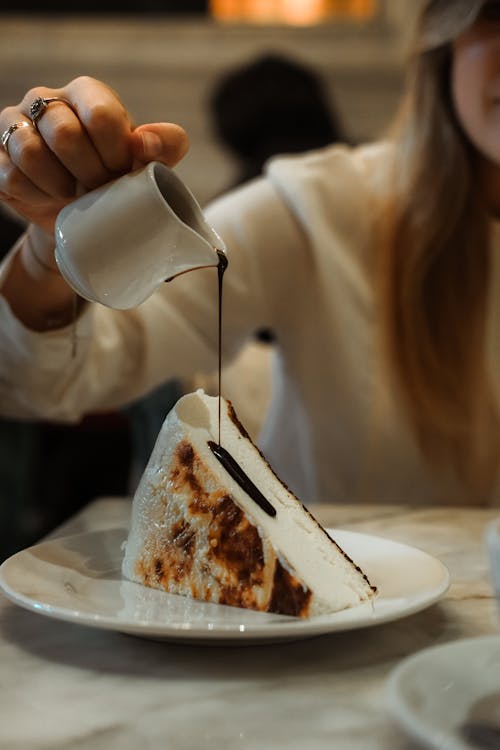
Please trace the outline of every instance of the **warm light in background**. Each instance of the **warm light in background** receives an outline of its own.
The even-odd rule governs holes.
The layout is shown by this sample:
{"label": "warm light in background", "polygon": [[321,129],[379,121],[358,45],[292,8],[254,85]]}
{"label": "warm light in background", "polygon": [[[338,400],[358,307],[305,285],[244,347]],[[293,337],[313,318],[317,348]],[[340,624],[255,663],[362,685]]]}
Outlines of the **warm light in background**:
{"label": "warm light in background", "polygon": [[351,19],[365,21],[374,17],[377,7],[377,0],[210,0],[210,13],[216,20],[261,23],[282,23],[294,25],[307,25],[335,19]]}

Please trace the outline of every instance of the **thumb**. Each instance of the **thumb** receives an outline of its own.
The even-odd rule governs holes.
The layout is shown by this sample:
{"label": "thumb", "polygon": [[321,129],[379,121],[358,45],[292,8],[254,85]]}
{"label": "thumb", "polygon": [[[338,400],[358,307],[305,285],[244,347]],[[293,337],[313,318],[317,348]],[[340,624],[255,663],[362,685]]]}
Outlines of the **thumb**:
{"label": "thumb", "polygon": [[178,163],[186,153],[189,147],[189,139],[184,129],[178,125],[171,123],[150,123],[136,128],[132,133],[132,151],[134,159],[134,167],[154,161],[159,161],[171,167]]}

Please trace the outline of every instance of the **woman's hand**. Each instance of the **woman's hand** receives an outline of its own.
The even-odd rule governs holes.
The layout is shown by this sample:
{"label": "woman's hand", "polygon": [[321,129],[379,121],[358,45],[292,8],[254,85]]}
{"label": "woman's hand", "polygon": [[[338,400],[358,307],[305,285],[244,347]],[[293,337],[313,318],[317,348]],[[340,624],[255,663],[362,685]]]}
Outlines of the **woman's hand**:
{"label": "woman's hand", "polygon": [[[59,211],[76,197],[152,160],[174,166],[188,150],[187,134],[179,126],[167,123],[149,124],[134,128],[129,115],[115,92],[103,83],[88,77],[79,77],[60,89],[41,87],[30,89],[18,105],[8,107],[0,112],[0,134],[7,134],[7,141],[0,150],[0,198],[32,224],[21,240],[3,281],[1,292],[9,304],[13,313],[28,327],[40,331],[65,326],[74,316],[75,295],[59,273],[55,262],[53,234],[55,221]],[[39,117],[34,116],[31,107],[39,99],[42,105]],[[45,107],[43,100],[54,98],[64,100],[47,102]]]}
{"label": "woman's hand", "polygon": [[[37,87],[29,90],[18,105],[8,107],[0,112],[0,133],[4,133],[13,124],[26,122],[29,126],[17,128],[10,136],[6,148],[0,150],[0,198],[28,220],[52,234],[56,217],[61,208],[82,193],[95,188],[135,168],[155,159],[173,167],[182,157],[188,149],[187,135],[181,127],[168,123],[147,124],[134,128],[129,115],[115,92],[104,83],[88,77],[79,77],[60,89]],[[34,126],[31,122],[30,109],[33,102],[38,98],[59,97],[67,101],[56,101],[48,104]]]}

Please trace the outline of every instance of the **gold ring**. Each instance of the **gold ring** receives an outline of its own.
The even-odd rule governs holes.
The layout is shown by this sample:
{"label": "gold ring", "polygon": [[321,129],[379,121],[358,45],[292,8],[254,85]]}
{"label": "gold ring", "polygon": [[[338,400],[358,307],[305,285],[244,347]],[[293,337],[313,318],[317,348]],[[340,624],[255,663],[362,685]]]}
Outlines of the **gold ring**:
{"label": "gold ring", "polygon": [[26,121],[21,121],[11,125],[4,131],[0,137],[0,143],[2,147],[10,158],[10,155],[8,145],[10,138],[17,130],[21,128],[30,126],[30,123]]}
{"label": "gold ring", "polygon": [[30,106],[29,111],[29,116],[34,127],[38,132],[38,121],[42,116],[50,104],[54,102],[61,102],[65,104],[73,110],[71,103],[66,98],[54,96],[56,97],[37,97]]}

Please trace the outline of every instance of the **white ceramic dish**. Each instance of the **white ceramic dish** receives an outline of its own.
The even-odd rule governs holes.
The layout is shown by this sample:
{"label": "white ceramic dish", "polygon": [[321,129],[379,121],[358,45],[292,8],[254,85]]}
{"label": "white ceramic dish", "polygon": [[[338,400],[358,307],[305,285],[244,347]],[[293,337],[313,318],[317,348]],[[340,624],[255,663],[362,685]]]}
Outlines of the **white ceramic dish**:
{"label": "white ceramic dish", "polygon": [[449,586],[449,573],[441,562],[419,549],[378,537],[338,530],[329,532],[346,552],[362,567],[379,590],[376,600],[332,615],[301,619],[200,602],[154,590],[123,580],[120,573],[122,556],[121,546],[127,534],[126,529],[112,529],[51,540],[19,552],[4,562],[0,568],[0,589],[16,604],[43,615],[80,624],[158,639],[220,643],[244,643],[301,639],[328,633],[377,625],[409,615],[427,607],[441,598]]}
{"label": "white ceramic dish", "polygon": [[[426,747],[438,750],[470,750],[474,748],[500,747],[500,634],[460,640],[426,649],[402,661],[389,676],[387,684],[387,700],[390,712],[403,729],[415,740]],[[490,729],[493,724],[499,729],[497,738],[491,736]],[[479,742],[481,736],[489,741]]]}

